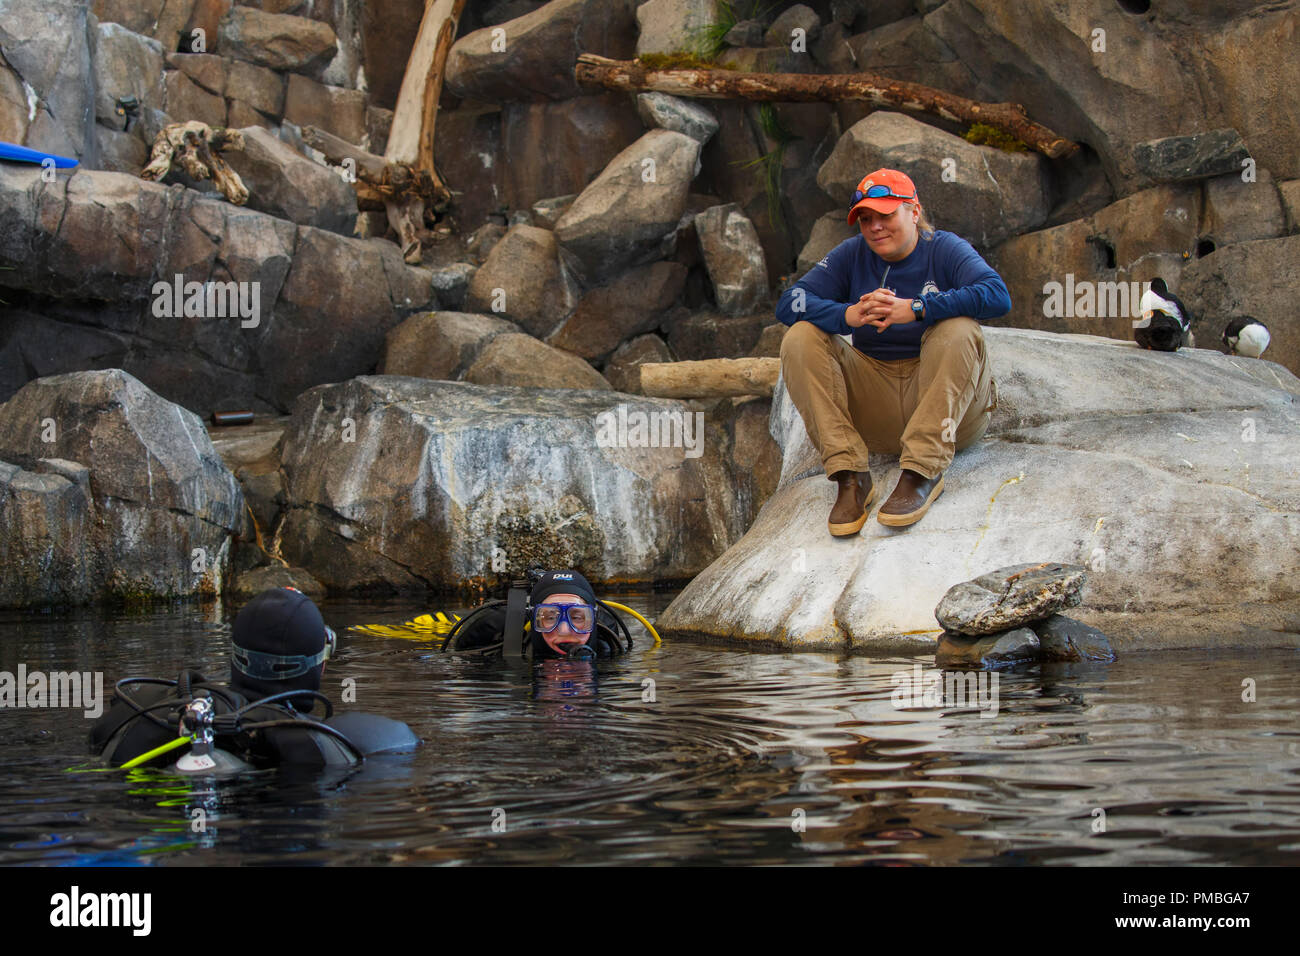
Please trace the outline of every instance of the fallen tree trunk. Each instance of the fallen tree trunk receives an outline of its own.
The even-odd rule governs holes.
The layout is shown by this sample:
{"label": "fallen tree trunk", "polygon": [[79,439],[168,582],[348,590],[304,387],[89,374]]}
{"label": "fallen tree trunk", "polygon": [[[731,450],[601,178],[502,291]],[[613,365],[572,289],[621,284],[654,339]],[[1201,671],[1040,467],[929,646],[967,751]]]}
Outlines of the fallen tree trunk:
{"label": "fallen tree trunk", "polygon": [[717,69],[650,70],[636,61],[619,61],[591,54],[581,54],[575,67],[575,78],[580,84],[624,91],[656,91],[689,98],[730,99],[788,102],[812,102],[858,100],[877,106],[931,114],[960,123],[983,123],[1014,136],[1051,159],[1069,156],[1079,149],[1078,144],[1029,119],[1022,105],[1011,103],[981,103],[938,89],[868,73],[838,74],[749,73]]}
{"label": "fallen tree trunk", "polygon": [[[426,0],[426,7],[402,82],[384,158],[388,163],[407,166],[417,181],[421,173],[429,178],[429,185],[436,202],[445,203],[451,194],[435,170],[433,150],[436,117],[447,56],[466,0]],[[405,260],[410,263],[420,262],[421,237],[424,233],[424,214],[431,197],[416,192],[394,196],[386,205],[389,221],[398,236]]]}
{"label": "fallen tree trunk", "polygon": [[639,366],[641,393],[650,397],[677,398],[711,398],[753,396],[771,397],[780,373],[780,360],[776,358],[740,358],[643,364]]}

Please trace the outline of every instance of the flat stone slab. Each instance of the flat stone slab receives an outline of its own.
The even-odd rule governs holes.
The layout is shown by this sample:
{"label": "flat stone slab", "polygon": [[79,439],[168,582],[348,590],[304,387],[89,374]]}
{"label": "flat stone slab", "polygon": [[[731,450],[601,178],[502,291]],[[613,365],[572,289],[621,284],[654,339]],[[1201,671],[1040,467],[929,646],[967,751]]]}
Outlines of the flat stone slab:
{"label": "flat stone slab", "polygon": [[953,587],[946,593],[936,609],[936,618],[946,630],[972,636],[989,635],[1013,629],[1045,618],[1065,608],[1079,605],[1086,578],[1086,569],[1080,566],[1042,562],[1022,564],[999,569]]}

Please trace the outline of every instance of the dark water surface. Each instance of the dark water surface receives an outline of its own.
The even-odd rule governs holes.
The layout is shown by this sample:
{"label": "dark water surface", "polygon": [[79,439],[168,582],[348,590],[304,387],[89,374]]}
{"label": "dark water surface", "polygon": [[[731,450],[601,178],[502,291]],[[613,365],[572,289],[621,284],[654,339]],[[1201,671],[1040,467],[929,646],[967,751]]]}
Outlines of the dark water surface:
{"label": "dark water surface", "polygon": [[[0,709],[0,863],[81,865],[546,863],[1283,864],[1300,863],[1300,661],[1293,652],[1128,654],[1114,665],[1043,665],[1000,675],[997,717],[983,718],[975,706],[896,708],[894,674],[934,661],[749,653],[669,643],[654,649],[637,624],[638,645],[630,657],[594,665],[549,662],[532,671],[438,654],[431,643],[342,633],[350,622],[401,622],[426,609],[408,604],[325,602],[325,618],[340,632],[341,654],[327,667],[324,689],[337,704],[343,679],[355,679],[357,707],[406,720],[425,743],[415,754],[371,759],[363,768],[323,776],[267,771],[224,780],[183,779],[153,771],[69,772],[85,764],[87,721],[78,710]],[[103,670],[107,697],[115,680],[130,675],[174,676],[184,664],[225,679],[230,605],[129,613],[8,614],[0,617],[0,669]],[[653,616],[667,604],[668,594],[616,598]],[[206,831],[192,832],[195,808],[207,814]],[[1256,702],[1241,701],[1245,679],[1254,680]]]}

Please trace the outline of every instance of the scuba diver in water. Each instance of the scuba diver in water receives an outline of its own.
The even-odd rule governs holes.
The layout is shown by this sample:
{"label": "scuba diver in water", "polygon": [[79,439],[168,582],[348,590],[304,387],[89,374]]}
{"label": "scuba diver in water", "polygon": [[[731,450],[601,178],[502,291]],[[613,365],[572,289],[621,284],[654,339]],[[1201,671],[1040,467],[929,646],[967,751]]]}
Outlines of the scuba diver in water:
{"label": "scuba diver in water", "polygon": [[633,647],[632,636],[617,610],[629,612],[644,624],[657,643],[659,638],[648,621],[634,610],[612,602],[597,600],[589,581],[576,570],[548,571],[529,569],[528,580],[513,583],[506,599],[485,603],[454,624],[442,646],[442,650],[491,656],[499,655],[509,660],[521,658],[581,660],[612,657],[626,653]]}
{"label": "scuba diver in water", "polygon": [[[174,771],[207,773],[287,765],[311,767],[344,766],[360,763],[367,755],[412,749],[419,741],[405,723],[366,713],[333,714],[332,704],[319,690],[325,663],[334,652],[337,640],[314,603],[297,589],[282,586],[262,592],[239,612],[232,627],[231,676],[228,686],[212,682],[196,672],[185,669],[175,681],[152,678],[128,678],[118,682],[111,707],[90,730],[90,752],[104,756],[111,767],[166,766],[176,758],[174,751],[189,743],[190,751],[175,761]],[[312,714],[318,702],[323,705],[324,718]]]}

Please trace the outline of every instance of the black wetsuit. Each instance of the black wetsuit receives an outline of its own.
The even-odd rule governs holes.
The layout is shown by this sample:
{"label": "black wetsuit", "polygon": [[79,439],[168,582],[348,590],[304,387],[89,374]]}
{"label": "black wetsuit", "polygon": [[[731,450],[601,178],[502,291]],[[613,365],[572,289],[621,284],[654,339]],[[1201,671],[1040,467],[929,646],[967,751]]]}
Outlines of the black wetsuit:
{"label": "black wetsuit", "polygon": [[[362,713],[337,714],[323,720],[296,709],[286,701],[251,707],[240,718],[240,725],[275,723],[279,726],[268,726],[217,734],[214,745],[259,768],[289,764],[305,767],[343,766],[358,763],[358,756],[412,749],[419,741],[405,723],[377,715]],[[177,738],[179,714],[186,693],[176,686],[146,683],[129,685],[125,690],[140,709],[163,705],[150,711],[161,723],[150,720],[116,694],[108,710],[91,728],[89,739],[91,754],[104,755],[110,766],[117,766]],[[195,696],[205,693],[213,700],[215,714],[226,716],[249,702],[228,687],[193,674],[187,690]],[[163,753],[146,765],[165,766],[175,761],[182,751]],[[317,730],[303,724],[324,725],[342,734],[348,743],[326,730]],[[296,722],[299,726],[285,726],[286,721]],[[167,701],[175,701],[175,707],[164,706]]]}

